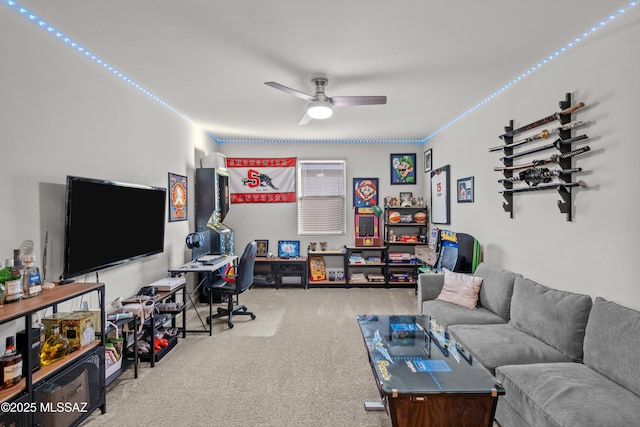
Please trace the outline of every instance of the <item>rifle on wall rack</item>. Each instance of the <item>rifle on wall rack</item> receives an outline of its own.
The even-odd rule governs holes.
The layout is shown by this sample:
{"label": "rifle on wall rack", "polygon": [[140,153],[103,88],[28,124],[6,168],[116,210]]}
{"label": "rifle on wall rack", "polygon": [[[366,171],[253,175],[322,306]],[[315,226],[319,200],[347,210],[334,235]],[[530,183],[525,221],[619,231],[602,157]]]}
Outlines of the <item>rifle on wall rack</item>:
{"label": "rifle on wall rack", "polygon": [[506,189],[499,193],[512,193],[532,191],[536,191],[541,190],[562,188],[566,189],[578,186],[582,188],[587,188],[588,186],[585,181],[580,180],[577,182],[572,182],[564,183],[566,182],[558,183],[548,184],[537,186],[516,188],[514,189]]}
{"label": "rifle on wall rack", "polygon": [[512,159],[526,155],[546,150],[551,148],[555,148],[560,149],[561,145],[565,145],[584,140],[589,138],[587,135],[578,136],[564,140],[560,138],[557,139],[552,143],[525,151],[520,152],[515,154],[507,155],[499,159],[502,160],[508,159]]}
{"label": "rifle on wall rack", "polygon": [[545,159],[535,160],[529,163],[518,165],[508,166],[494,167],[494,171],[514,170],[523,169],[539,166],[550,163],[558,163],[563,160],[582,154],[591,150],[589,146],[586,146],[563,154],[557,154]]}
{"label": "rifle on wall rack", "polygon": [[519,141],[513,142],[509,144],[497,146],[489,148],[489,152],[498,151],[507,148],[515,147],[520,145],[540,139],[547,139],[553,135],[558,134],[564,130],[568,130],[581,125],[585,123],[581,121],[572,121],[556,128],[549,130],[544,130],[537,134]]}
{"label": "rifle on wall rack", "polygon": [[551,182],[552,178],[561,175],[574,173],[582,171],[582,168],[578,168],[551,170],[547,168],[539,168],[535,167],[527,169],[524,171],[519,172],[518,176],[515,176],[498,180],[499,183],[510,182],[524,181],[530,186],[536,186],[540,183],[546,183]]}
{"label": "rifle on wall rack", "polygon": [[560,116],[570,114],[575,111],[584,107],[585,106],[584,102],[579,102],[579,103],[559,112],[554,113],[551,115],[544,118],[521,127],[507,132],[499,136],[500,139],[504,139],[506,137],[510,137],[515,135],[537,127],[542,125],[556,120],[560,118]]}

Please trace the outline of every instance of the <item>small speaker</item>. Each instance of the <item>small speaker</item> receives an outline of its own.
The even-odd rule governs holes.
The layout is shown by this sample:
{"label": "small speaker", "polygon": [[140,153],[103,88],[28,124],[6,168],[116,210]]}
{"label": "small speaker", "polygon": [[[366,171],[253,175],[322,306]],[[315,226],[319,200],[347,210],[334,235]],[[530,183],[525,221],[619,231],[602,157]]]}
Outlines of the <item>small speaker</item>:
{"label": "small speaker", "polygon": [[[40,361],[40,355],[42,343],[40,341],[40,328],[32,328],[31,335],[31,345],[27,345],[26,336],[26,331],[17,332],[16,337],[16,349],[22,354],[24,359],[27,352],[30,351],[30,361],[32,372],[35,372],[39,370],[41,366]],[[23,362],[23,376],[26,376],[27,365]]]}

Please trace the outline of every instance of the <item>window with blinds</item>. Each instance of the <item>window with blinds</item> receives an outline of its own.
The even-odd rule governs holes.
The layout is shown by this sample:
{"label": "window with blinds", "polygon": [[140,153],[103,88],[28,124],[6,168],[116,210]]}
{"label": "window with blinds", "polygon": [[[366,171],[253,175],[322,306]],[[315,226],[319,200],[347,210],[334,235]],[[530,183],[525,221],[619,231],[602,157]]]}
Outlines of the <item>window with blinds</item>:
{"label": "window with blinds", "polygon": [[298,167],[297,203],[298,209],[298,235],[345,235],[346,231],[346,162],[342,160],[298,160]]}

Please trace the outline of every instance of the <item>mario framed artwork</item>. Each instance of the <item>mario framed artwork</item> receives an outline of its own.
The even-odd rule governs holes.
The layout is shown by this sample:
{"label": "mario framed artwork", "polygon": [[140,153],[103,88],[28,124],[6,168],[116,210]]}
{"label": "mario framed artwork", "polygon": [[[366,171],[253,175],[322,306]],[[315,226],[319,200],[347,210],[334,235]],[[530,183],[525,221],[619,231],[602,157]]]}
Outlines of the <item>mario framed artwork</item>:
{"label": "mario framed artwork", "polygon": [[353,178],[353,203],[354,207],[366,207],[378,205],[378,178]]}

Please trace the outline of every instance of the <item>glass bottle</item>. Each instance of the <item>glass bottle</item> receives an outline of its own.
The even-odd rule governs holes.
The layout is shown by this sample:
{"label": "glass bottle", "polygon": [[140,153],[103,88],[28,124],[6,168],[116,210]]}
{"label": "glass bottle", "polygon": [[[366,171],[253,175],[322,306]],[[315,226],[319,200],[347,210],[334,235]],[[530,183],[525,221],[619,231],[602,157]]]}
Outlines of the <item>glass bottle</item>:
{"label": "glass bottle", "polygon": [[8,263],[7,261],[4,268],[0,270],[0,306],[1,308],[4,304],[6,296],[6,290],[5,283],[9,278],[11,273],[11,269],[8,267]]}
{"label": "glass bottle", "polygon": [[0,359],[0,389],[4,389],[12,387],[19,383],[22,377],[22,367],[23,359],[21,354],[16,351],[14,336],[8,336],[6,339],[6,350],[4,354]]}
{"label": "glass bottle", "polygon": [[6,262],[8,268],[10,272],[9,277],[5,282],[6,294],[5,303],[11,303],[16,302],[22,299],[22,284],[20,271],[14,266],[14,260],[8,258]]}
{"label": "glass bottle", "polygon": [[35,264],[36,260],[36,255],[27,255],[23,256],[24,268],[22,272],[22,288],[23,298],[29,298],[42,294],[42,286],[40,273],[38,268]]}
{"label": "glass bottle", "polygon": [[14,266],[21,272],[24,267],[22,259],[22,256],[20,252],[20,249],[15,249],[13,250],[14,258]]}
{"label": "glass bottle", "polygon": [[41,321],[39,315],[35,318],[34,318],[32,326],[32,330],[37,331],[38,331],[39,335],[39,343],[41,349],[44,344],[46,339],[45,336],[45,331],[46,329],[44,325]]}
{"label": "glass bottle", "polygon": [[60,334],[60,326],[54,323],[51,327],[51,335],[45,342],[42,348],[40,356],[41,364],[42,366],[46,366],[58,360],[62,359],[68,355],[70,350],[69,342],[67,338]]}

